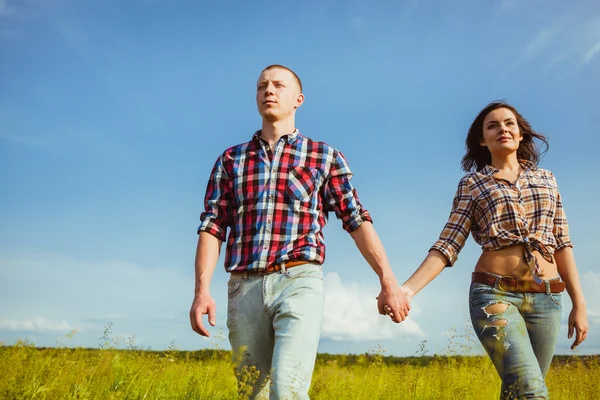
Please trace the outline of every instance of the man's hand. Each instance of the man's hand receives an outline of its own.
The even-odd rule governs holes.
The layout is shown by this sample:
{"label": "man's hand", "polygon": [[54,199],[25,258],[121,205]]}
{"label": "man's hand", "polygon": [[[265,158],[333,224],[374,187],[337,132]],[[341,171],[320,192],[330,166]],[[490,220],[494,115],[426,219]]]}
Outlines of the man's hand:
{"label": "man's hand", "polygon": [[588,330],[588,320],[586,311],[584,307],[573,307],[568,320],[568,338],[571,339],[575,330],[575,340],[571,346],[571,350],[573,350],[586,339]]}
{"label": "man's hand", "polygon": [[191,307],[190,314],[190,320],[192,328],[194,331],[203,336],[209,337],[210,335],[207,329],[203,326],[202,321],[203,315],[208,314],[208,322],[214,327],[216,323],[216,305],[214,300],[208,292],[196,294]]}
{"label": "man's hand", "polygon": [[409,298],[406,288],[401,288],[395,281],[391,282],[382,282],[381,291],[377,298],[378,302],[378,309],[380,314],[385,315],[389,315],[392,320],[397,323],[404,321],[407,317],[410,309]]}

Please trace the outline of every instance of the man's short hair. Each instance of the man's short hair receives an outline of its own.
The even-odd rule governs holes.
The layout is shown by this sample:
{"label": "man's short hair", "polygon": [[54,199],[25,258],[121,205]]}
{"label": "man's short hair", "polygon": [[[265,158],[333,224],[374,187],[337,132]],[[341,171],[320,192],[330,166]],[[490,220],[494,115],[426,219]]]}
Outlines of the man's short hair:
{"label": "man's short hair", "polygon": [[268,66],[261,71],[261,73],[272,69],[283,69],[288,71],[292,74],[298,85],[300,90],[300,93],[302,93],[302,84],[300,79],[296,73],[291,69],[285,66],[277,64],[273,64]]}

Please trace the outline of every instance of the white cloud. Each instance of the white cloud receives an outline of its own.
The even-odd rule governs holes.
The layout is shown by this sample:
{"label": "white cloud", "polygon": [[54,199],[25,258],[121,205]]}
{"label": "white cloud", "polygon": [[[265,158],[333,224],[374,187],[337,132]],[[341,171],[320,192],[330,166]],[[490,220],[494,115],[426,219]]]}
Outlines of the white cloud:
{"label": "white cloud", "polygon": [[193,277],[182,273],[176,268],[146,268],[126,261],[105,261],[93,262],[76,260],[55,254],[47,253],[23,255],[0,255],[0,331],[5,332],[3,339],[32,332],[78,331],[76,338],[83,340],[86,346],[96,345],[106,323],[115,322],[115,335],[130,332],[152,344],[166,346],[175,336],[193,334],[186,319],[186,315],[193,296]]}
{"label": "white cloud", "polygon": [[36,317],[30,320],[25,320],[17,321],[19,320],[0,319],[0,331],[10,331],[33,332],[67,332],[72,330],[68,323],[63,320],[59,322],[50,321],[40,317]]}
{"label": "white cloud", "polygon": [[558,29],[550,29],[546,28],[538,32],[534,38],[529,42],[525,50],[525,57],[528,59],[532,58],[535,56],[547,46],[552,38],[558,33]]}
{"label": "white cloud", "polygon": [[357,283],[353,283],[346,285],[342,283],[338,273],[329,273],[324,277],[325,287],[325,303],[324,318],[322,330],[322,337],[338,341],[367,341],[396,339],[402,337],[415,336],[424,337],[424,333],[418,324],[412,317],[418,313],[418,308],[413,301],[411,305],[411,317],[400,324],[396,324],[390,321],[389,317],[385,317],[378,314],[375,297],[378,293],[376,289],[368,290]]}
{"label": "white cloud", "polygon": [[583,63],[586,64],[599,54],[600,54],[600,41],[598,41],[584,54],[583,59]]}
{"label": "white cloud", "polygon": [[503,13],[508,10],[515,6],[517,4],[517,0],[500,0],[502,1],[495,2],[496,8],[497,8],[496,13],[499,14]]}

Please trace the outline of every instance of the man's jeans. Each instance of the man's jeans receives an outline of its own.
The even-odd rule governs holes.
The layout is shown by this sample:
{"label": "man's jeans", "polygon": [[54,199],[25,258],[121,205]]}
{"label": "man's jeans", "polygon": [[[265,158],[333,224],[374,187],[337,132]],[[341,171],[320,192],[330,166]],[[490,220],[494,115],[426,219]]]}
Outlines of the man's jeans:
{"label": "man's jeans", "polygon": [[228,285],[228,314],[227,323],[240,392],[252,398],[265,398],[278,399],[290,398],[297,399],[307,399],[315,361],[323,316],[323,275],[321,266],[313,264],[306,264],[266,275],[231,275]]}
{"label": "man's jeans", "polygon": [[[472,282],[469,295],[470,313],[474,329],[479,339],[489,355],[502,380],[501,399],[527,398],[544,399],[550,398],[544,380],[553,357],[559,331],[562,305],[561,307],[561,293],[528,293],[504,291],[499,288]],[[508,306],[505,311],[489,314],[485,308],[495,304],[503,304]]]}

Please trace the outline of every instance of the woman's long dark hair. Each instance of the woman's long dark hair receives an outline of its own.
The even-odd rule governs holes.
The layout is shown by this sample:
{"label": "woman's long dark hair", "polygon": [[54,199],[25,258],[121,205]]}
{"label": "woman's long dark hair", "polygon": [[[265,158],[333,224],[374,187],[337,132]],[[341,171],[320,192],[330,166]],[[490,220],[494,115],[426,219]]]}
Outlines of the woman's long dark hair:
{"label": "woman's long dark hair", "polygon": [[[483,123],[486,116],[491,112],[500,108],[505,108],[511,111],[515,116],[523,139],[520,143],[517,153],[517,158],[531,161],[538,165],[540,154],[545,154],[548,150],[549,146],[548,142],[545,136],[534,131],[528,121],[511,105],[503,101],[494,101],[485,107],[477,116],[471,125],[469,129],[465,144],[466,149],[466,153],[462,159],[462,167],[465,172],[478,171],[491,163],[491,155],[487,147],[481,146],[481,142],[483,138]],[[534,142],[534,137],[544,144],[544,150],[540,153],[540,149]]]}

